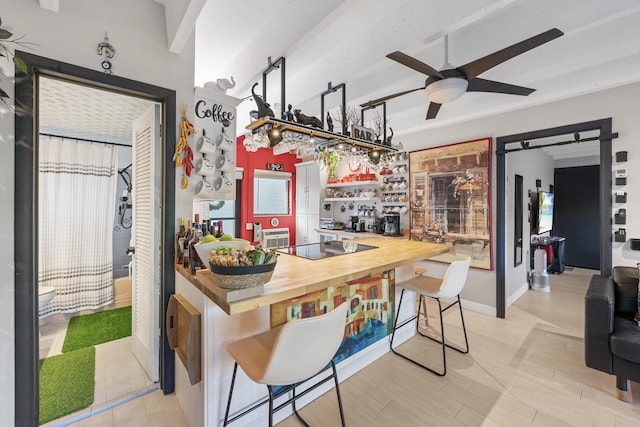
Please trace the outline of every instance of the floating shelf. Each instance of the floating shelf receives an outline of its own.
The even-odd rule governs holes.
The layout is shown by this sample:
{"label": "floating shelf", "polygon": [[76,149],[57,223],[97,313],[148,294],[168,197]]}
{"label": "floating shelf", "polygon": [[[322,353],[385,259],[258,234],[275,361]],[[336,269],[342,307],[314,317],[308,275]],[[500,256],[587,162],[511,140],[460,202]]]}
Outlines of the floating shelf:
{"label": "floating shelf", "polygon": [[323,130],[323,129],[305,126],[294,122],[279,119],[272,117],[263,117],[246,126],[246,130],[256,131],[263,127],[268,128],[277,126],[281,132],[287,131],[291,131],[302,134],[309,135],[320,138],[327,139],[327,146],[332,146],[340,143],[351,144],[369,149],[377,149],[392,152],[400,151],[390,146],[367,141],[336,133]]}
{"label": "floating shelf", "polygon": [[326,187],[346,187],[361,186],[374,185],[379,186],[379,182],[377,181],[351,181],[353,182],[348,182],[330,183],[332,184],[327,183]]}
{"label": "floating shelf", "polygon": [[324,200],[325,202],[344,201],[379,201],[379,197],[334,197],[332,198],[325,198]]}

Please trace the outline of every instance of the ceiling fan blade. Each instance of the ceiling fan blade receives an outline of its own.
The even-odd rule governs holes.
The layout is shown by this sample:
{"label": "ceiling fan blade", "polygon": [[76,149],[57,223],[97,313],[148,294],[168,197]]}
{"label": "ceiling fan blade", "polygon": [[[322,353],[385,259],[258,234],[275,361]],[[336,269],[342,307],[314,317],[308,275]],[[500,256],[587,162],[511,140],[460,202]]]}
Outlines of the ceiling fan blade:
{"label": "ceiling fan blade", "polygon": [[457,69],[465,74],[468,80],[472,79],[484,72],[512,58],[528,51],[563,35],[564,33],[556,28],[549,30],[525,40],[476,60],[457,68]]}
{"label": "ceiling fan blade", "polygon": [[526,96],[537,90],[535,89],[509,84],[495,81],[478,78],[475,78],[469,81],[467,92],[487,92],[508,94]]}
{"label": "ceiling fan blade", "polygon": [[431,102],[429,105],[428,111],[425,120],[433,119],[436,117],[441,106],[441,104]]}
{"label": "ceiling fan blade", "polygon": [[414,58],[399,51],[395,51],[385,56],[399,63],[415,70],[426,75],[442,79],[443,77],[439,72],[430,66]]}
{"label": "ceiling fan blade", "polygon": [[369,101],[360,105],[361,108],[366,108],[380,103],[387,100],[407,94],[413,92],[420,90],[424,90],[424,86],[400,92],[383,97]]}

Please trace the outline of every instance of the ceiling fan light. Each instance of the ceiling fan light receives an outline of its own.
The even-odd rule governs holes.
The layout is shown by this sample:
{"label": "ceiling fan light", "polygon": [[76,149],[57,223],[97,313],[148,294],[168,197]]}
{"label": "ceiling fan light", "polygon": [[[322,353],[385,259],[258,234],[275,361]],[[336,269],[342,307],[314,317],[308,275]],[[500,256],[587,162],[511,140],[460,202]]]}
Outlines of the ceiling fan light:
{"label": "ceiling fan light", "polygon": [[454,77],[450,77],[436,81],[428,85],[425,89],[426,96],[430,102],[441,104],[456,100],[466,92],[468,86],[468,82],[466,79]]}

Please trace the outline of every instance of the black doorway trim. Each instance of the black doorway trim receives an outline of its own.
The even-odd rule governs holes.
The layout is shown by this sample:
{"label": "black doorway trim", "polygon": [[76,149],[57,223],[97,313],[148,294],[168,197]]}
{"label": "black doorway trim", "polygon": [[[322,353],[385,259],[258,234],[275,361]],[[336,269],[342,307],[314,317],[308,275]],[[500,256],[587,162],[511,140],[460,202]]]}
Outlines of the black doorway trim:
{"label": "black doorway trim", "polygon": [[[176,96],[175,91],[91,70],[23,52],[16,53],[27,64],[28,74],[15,69],[15,183],[14,228],[16,235],[14,241],[15,261],[15,426],[38,426],[39,414],[39,378],[37,277],[38,255],[38,185],[37,130],[38,75],[54,77],[127,95],[135,96],[162,103],[162,134],[164,143],[162,183],[163,187],[162,242],[161,296],[160,313],[164,320],[169,296],[175,292],[175,275],[173,257],[175,221],[175,167],[172,161],[175,139]],[[158,319],[161,327],[160,375],[161,387],[165,393],[173,392],[175,385],[175,369],[173,351],[169,349],[164,322]]]}
{"label": "black doorway trim", "polygon": [[498,243],[496,251],[496,305],[497,317],[505,319],[506,311],[506,172],[506,151],[507,144],[518,143],[531,140],[590,131],[600,131],[600,185],[599,189],[600,207],[600,267],[601,275],[606,276],[610,275],[612,266],[611,225],[611,215],[612,203],[611,198],[612,154],[612,138],[616,136],[612,132],[612,118],[603,119],[511,135],[496,138],[497,174],[497,239]]}

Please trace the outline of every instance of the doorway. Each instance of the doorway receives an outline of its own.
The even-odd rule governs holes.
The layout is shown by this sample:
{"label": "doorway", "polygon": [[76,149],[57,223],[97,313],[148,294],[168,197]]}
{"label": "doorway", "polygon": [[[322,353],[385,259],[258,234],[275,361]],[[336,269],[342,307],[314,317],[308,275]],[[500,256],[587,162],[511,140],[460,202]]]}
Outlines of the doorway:
{"label": "doorway", "polygon": [[577,135],[581,132],[598,131],[599,135],[595,138],[600,144],[600,165],[598,194],[599,202],[599,259],[600,273],[605,276],[610,275],[612,266],[611,210],[612,140],[618,136],[612,132],[612,118],[603,119],[529,132],[499,137],[496,140],[497,174],[497,217],[496,221],[497,229],[496,268],[496,316],[502,318],[506,316],[506,272],[508,263],[507,248],[507,208],[506,204],[507,194],[506,155],[511,147],[528,147],[528,141],[565,135]]}
{"label": "doorway", "polygon": [[[160,182],[159,192],[163,211],[158,227],[160,231],[160,309],[159,318],[163,320],[168,299],[175,289],[173,263],[173,242],[175,207],[174,180],[175,170],[172,158],[175,141],[175,92],[170,90],[63,63],[23,52],[18,52],[28,66],[28,74],[16,72],[15,157],[15,191],[14,226],[16,230],[21,230],[20,239],[15,239],[15,399],[15,415],[16,425],[37,425],[39,416],[38,339],[38,220],[38,198],[38,138],[34,131],[38,128],[38,108],[39,102],[38,81],[41,76],[49,76],[145,99],[162,104],[162,148],[158,154],[161,159],[161,167],[158,174]],[[164,322],[157,321],[160,332],[159,368],[160,386],[166,394],[174,390],[174,362],[173,353],[168,347]]]}

